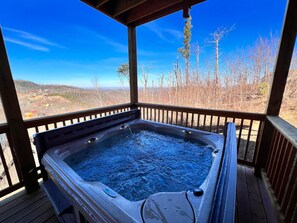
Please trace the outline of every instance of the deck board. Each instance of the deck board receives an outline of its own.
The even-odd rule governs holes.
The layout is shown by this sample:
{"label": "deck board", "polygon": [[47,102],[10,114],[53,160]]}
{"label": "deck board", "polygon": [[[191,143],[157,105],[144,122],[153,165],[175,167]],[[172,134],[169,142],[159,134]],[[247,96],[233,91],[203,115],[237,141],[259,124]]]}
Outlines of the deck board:
{"label": "deck board", "polygon": [[[48,201],[47,197],[45,195],[44,197],[38,200],[31,205],[25,207],[5,220],[7,222],[28,222],[33,219],[34,219],[40,215],[40,209],[44,207],[44,205],[49,204],[51,207],[51,205]],[[25,221],[25,219],[28,219],[28,221]]]}
{"label": "deck board", "polygon": [[250,204],[249,200],[247,183],[246,181],[245,168],[242,166],[238,166],[237,169],[237,195],[236,199],[237,203],[237,214],[238,222],[241,223],[248,223],[252,222],[251,208],[249,204]]}
{"label": "deck board", "polygon": [[0,223],[10,222],[8,223],[15,222],[23,223],[32,222],[40,223],[45,222],[59,223],[57,218],[50,202],[41,188],[39,190],[31,194],[26,194],[24,190],[21,191],[0,201]]}
{"label": "deck board", "polygon": [[263,180],[259,177],[255,176],[253,173],[253,169],[239,165],[237,167],[237,194],[236,217],[236,223],[276,223],[281,221],[278,219],[276,214],[273,209],[269,197],[268,193],[265,188]]}
{"label": "deck board", "polygon": [[265,213],[262,201],[262,196],[261,196],[257,180],[253,173],[252,169],[246,168],[245,167],[246,181],[247,183],[248,181],[248,191],[249,201],[251,205],[251,212],[252,220],[253,222],[262,223],[267,223],[267,219]]}
{"label": "deck board", "polygon": [[31,197],[25,201],[19,203],[17,199],[14,206],[13,205],[13,201],[8,204],[9,207],[4,206],[2,210],[3,210],[4,213],[0,215],[0,222],[6,221],[4,220],[6,219],[10,219],[11,217],[15,217],[20,214],[21,214],[25,211],[30,211],[30,208],[35,208],[36,204],[38,206],[40,202],[44,202],[44,198],[46,199],[45,194],[39,193],[35,196]]}
{"label": "deck board", "polygon": [[[254,175],[252,169],[238,165],[237,168],[237,197],[235,223],[276,223],[280,221],[277,219],[269,199],[268,193],[265,189],[264,184],[262,179]],[[57,223],[58,220],[50,202],[42,189],[41,189],[31,194],[27,194],[23,191],[17,193],[4,199],[0,200],[0,222],[27,222],[38,223],[42,222],[51,223]]]}
{"label": "deck board", "polygon": [[[58,221],[56,215],[55,217],[55,213],[51,205],[49,205],[49,208],[42,213],[37,217],[36,218],[31,220],[30,222],[33,223],[48,222],[46,223],[52,222],[56,222]],[[50,204],[49,202],[48,204]]]}
{"label": "deck board", "polygon": [[278,217],[280,216],[276,216],[275,213],[273,206],[270,201],[270,199],[265,187],[263,180],[261,178],[257,177],[257,179],[259,187],[260,193],[261,191],[263,205],[264,207],[267,219],[267,220],[269,223],[273,223],[282,222],[282,220]]}

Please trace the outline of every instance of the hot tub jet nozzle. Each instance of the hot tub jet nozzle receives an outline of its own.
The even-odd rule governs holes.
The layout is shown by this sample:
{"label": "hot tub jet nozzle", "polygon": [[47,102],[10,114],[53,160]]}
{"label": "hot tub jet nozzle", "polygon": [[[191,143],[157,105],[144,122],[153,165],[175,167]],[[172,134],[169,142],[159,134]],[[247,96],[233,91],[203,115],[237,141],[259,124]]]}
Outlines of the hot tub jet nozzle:
{"label": "hot tub jet nozzle", "polygon": [[87,143],[89,144],[93,144],[97,143],[98,139],[97,137],[93,137],[89,139],[88,139]]}
{"label": "hot tub jet nozzle", "polygon": [[190,130],[184,129],[183,132],[188,134],[192,134],[192,132]]}

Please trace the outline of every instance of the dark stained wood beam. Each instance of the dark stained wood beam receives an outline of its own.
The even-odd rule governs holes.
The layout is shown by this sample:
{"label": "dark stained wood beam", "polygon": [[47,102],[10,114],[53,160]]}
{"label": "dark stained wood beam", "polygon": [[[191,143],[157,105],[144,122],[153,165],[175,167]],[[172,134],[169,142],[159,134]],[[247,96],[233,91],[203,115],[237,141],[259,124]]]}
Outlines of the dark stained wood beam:
{"label": "dark stained wood beam", "polygon": [[110,0],[99,0],[98,2],[97,0],[96,8],[98,8],[108,2]]}
{"label": "dark stained wood beam", "polygon": [[137,7],[136,7],[129,11],[128,12],[125,16],[127,17],[127,24],[130,24],[138,20],[151,15],[155,13],[165,9],[169,7],[178,3],[182,3],[184,1],[182,0],[162,0],[164,1],[156,0],[150,0],[142,4]]}
{"label": "dark stained wood beam", "polygon": [[128,26],[128,37],[129,63],[129,67],[130,93],[130,103],[134,104],[138,103],[138,91],[137,72],[137,55],[136,36],[136,27],[132,26]]}
{"label": "dark stained wood beam", "polygon": [[189,18],[190,14],[189,13],[189,7],[184,7],[183,10],[183,18]]}
{"label": "dark stained wood beam", "polygon": [[[142,15],[138,14],[140,13],[134,14],[134,11],[138,10],[136,6],[133,10],[129,11],[130,16],[128,14],[126,23],[134,26],[138,26],[143,24],[154,20],[170,14],[180,10],[182,10],[186,7],[190,7],[194,5],[206,1],[204,0],[188,0],[185,4],[185,1],[180,1],[174,0],[176,1],[170,1],[169,4],[166,0],[167,4],[167,7],[163,1],[161,2],[163,3],[158,3],[154,5],[152,9],[140,9],[140,10],[144,10]],[[145,4],[138,6],[141,7]],[[162,4],[158,6],[158,4]]]}
{"label": "dark stained wood beam", "polygon": [[[281,38],[276,63],[274,70],[274,75],[266,114],[269,116],[278,116],[280,110],[286,83],[291,61],[292,56],[296,39],[297,29],[297,0],[289,0],[287,6],[286,14],[284,20]],[[259,153],[257,157],[256,168],[255,167],[256,174],[260,174],[260,169],[265,167],[269,152],[269,146],[271,142],[272,136],[273,127],[269,120],[266,118],[262,135]]]}
{"label": "dark stained wood beam", "polygon": [[167,15],[180,10],[187,9],[192,6],[202,2],[206,0],[202,0],[147,0],[92,0],[80,0],[83,2],[112,18],[121,23],[127,26],[137,26],[156,19]]}
{"label": "dark stained wood beam", "polygon": [[280,110],[286,83],[289,70],[292,56],[296,39],[297,27],[297,0],[289,0],[287,6],[286,15],[283,26],[282,34],[280,42],[276,64],[274,69],[274,73],[272,85],[267,110],[267,115],[278,116]]}
{"label": "dark stained wood beam", "polygon": [[9,63],[8,57],[6,52],[4,40],[2,35],[1,26],[0,28],[0,93],[3,107],[9,129],[9,133],[11,137],[13,147],[12,149],[16,155],[17,160],[14,161],[19,163],[18,164],[20,168],[22,176],[27,192],[32,192],[38,189],[39,185],[37,179],[37,173],[32,169],[35,169],[35,163],[27,130],[24,124],[21,111],[19,104],[15,87]]}
{"label": "dark stained wood beam", "polygon": [[[113,3],[111,2],[109,2],[105,4],[98,8],[96,6],[95,0],[81,0],[81,1],[98,11],[99,11],[107,16],[112,18],[112,11]],[[113,18],[113,19],[124,25],[126,25],[126,23],[122,20],[116,17]]]}
{"label": "dark stained wood beam", "polygon": [[144,3],[145,2],[149,1],[147,0],[120,0],[116,3],[118,4],[115,4],[112,14],[113,17],[116,17],[125,12],[132,9],[137,6]]}

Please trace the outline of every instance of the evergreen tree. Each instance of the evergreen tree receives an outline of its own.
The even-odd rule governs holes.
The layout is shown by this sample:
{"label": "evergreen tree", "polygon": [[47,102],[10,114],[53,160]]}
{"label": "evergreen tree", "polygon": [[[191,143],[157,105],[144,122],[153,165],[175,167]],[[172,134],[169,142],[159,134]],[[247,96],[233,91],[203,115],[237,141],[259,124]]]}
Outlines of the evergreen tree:
{"label": "evergreen tree", "polygon": [[180,52],[182,56],[185,60],[185,72],[186,72],[185,76],[186,86],[190,85],[189,84],[189,65],[190,51],[191,33],[192,26],[191,21],[192,19],[190,15],[186,20],[184,28],[184,38],[183,42],[184,46],[178,49],[178,52]]}
{"label": "evergreen tree", "polygon": [[129,66],[126,62],[125,64],[122,64],[118,67],[117,72],[118,74],[122,85],[124,86],[126,80],[127,81],[129,82]]}

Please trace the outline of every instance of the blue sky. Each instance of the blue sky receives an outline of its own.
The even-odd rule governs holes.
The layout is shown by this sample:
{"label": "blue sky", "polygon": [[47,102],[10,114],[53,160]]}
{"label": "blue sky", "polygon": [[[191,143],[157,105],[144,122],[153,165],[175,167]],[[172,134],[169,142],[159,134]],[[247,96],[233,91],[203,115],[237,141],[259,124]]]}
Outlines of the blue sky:
{"label": "blue sky", "polygon": [[[11,67],[14,78],[33,81],[44,84],[64,84],[85,87],[92,87],[92,80],[96,77],[102,87],[109,87],[120,86],[119,78],[116,71],[119,65],[128,61],[127,46],[127,28],[123,25],[102,14],[78,0],[32,0],[28,1],[10,0],[0,0],[0,22],[5,40]],[[214,63],[214,48],[205,42],[218,27],[225,27],[235,25],[236,29],[228,34],[221,42],[221,59],[253,44],[259,36],[267,37],[272,33],[280,35],[287,0],[209,0],[193,7],[191,11],[193,29],[192,30],[192,43],[198,43],[201,47],[200,60],[201,68],[207,63]],[[150,81],[158,78],[162,74],[166,74],[171,70],[176,59],[177,49],[182,46],[184,21],[181,11],[141,26],[137,28],[138,65],[148,68]]]}

